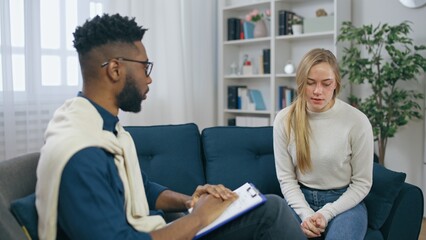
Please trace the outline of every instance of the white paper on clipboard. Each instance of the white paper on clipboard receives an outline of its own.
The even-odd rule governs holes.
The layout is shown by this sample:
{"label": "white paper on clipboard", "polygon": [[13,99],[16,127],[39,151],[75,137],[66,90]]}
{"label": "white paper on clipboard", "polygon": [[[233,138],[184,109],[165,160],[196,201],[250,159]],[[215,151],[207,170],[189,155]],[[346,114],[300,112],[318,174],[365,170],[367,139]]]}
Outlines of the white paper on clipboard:
{"label": "white paper on clipboard", "polygon": [[239,195],[238,199],[233,202],[217,219],[207,226],[199,231],[194,238],[195,239],[199,238],[220,227],[221,226],[238,217],[258,206],[262,204],[266,201],[266,197],[261,193],[257,189],[252,183],[245,183],[240,187],[233,191]]}

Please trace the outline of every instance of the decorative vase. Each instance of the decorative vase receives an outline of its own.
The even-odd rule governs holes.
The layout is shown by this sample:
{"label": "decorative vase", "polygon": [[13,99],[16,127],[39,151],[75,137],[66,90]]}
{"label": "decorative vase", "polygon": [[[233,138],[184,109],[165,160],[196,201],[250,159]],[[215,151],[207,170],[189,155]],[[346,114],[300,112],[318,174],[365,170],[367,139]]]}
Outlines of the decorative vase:
{"label": "decorative vase", "polygon": [[265,23],[262,19],[256,22],[255,21],[254,32],[254,38],[266,37],[267,35],[267,28]]}
{"label": "decorative vase", "polygon": [[296,25],[292,25],[292,29],[293,35],[299,35],[303,33],[303,26],[300,24],[294,24]]}
{"label": "decorative vase", "polygon": [[294,73],[295,68],[292,62],[291,61],[287,61],[289,62],[285,65],[284,70],[284,71],[286,74],[290,74]]}

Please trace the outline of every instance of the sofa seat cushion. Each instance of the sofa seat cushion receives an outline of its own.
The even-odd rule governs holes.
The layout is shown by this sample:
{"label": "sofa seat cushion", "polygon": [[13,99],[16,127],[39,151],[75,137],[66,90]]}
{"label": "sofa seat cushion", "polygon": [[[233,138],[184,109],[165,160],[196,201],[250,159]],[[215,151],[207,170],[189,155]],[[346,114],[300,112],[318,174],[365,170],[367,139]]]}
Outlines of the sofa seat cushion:
{"label": "sofa seat cushion", "polygon": [[273,134],[272,127],[213,127],[202,130],[202,138],[205,161],[207,183],[212,184],[222,184],[233,190],[240,186],[246,182],[252,182],[263,194],[276,194],[282,196],[276,175],[273,148],[272,136]]}
{"label": "sofa seat cushion", "polygon": [[34,240],[38,239],[38,217],[36,208],[35,203],[35,195],[34,193],[25,197],[15,200],[11,204],[11,211],[19,223],[22,227],[25,234],[30,236]]}
{"label": "sofa seat cushion", "polygon": [[364,240],[382,240],[384,239],[382,234],[380,230],[374,230],[370,228],[368,228],[365,236]]}
{"label": "sofa seat cushion", "polygon": [[129,126],[125,128],[131,135],[135,143],[141,169],[145,172],[150,180],[167,187],[174,191],[190,195],[192,194],[198,185],[205,185],[205,180],[202,162],[200,134],[197,124],[189,123],[190,124],[147,126]]}
{"label": "sofa seat cushion", "polygon": [[397,172],[392,171],[384,167],[377,163],[374,163],[373,168],[373,182],[372,187],[368,195],[364,200],[368,211],[368,226],[374,230],[377,230],[381,228],[385,222],[392,208],[393,204],[405,181],[406,175],[405,173]]}

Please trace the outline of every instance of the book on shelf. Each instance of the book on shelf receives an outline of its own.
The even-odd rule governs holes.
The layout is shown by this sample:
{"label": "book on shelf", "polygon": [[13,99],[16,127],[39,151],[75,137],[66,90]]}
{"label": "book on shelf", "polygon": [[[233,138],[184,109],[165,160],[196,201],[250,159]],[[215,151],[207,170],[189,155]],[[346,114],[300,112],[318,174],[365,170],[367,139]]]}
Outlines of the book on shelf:
{"label": "book on shelf", "polygon": [[228,109],[234,109],[250,111],[261,110],[267,110],[261,91],[254,89],[250,89],[246,86],[238,85],[229,85],[228,88]]}
{"label": "book on shelf", "polygon": [[240,39],[241,25],[241,19],[237,18],[228,18],[227,20],[228,36],[227,40],[236,40]]}
{"label": "book on shelf", "polygon": [[293,88],[292,88],[285,86],[280,86],[278,90],[278,108],[281,109],[291,105],[291,104],[294,100],[296,96],[296,90]]}
{"label": "book on shelf", "polygon": [[[263,58],[263,54],[264,53],[260,54],[258,64],[258,74],[265,74],[264,70],[264,66],[263,62],[264,62]],[[262,51],[263,53],[263,50]]]}
{"label": "book on shelf", "polygon": [[[285,14],[285,10],[279,10],[278,13],[278,35],[286,35],[286,31],[285,16],[286,18]],[[229,26],[229,21],[228,24]]]}
{"label": "book on shelf", "polygon": [[261,90],[253,89],[249,89],[248,92],[249,92],[250,102],[254,103],[255,109],[256,110],[266,110],[266,106],[264,102],[262,94],[260,91]]}
{"label": "book on shelf", "polygon": [[295,15],[295,13],[291,11],[287,10],[279,10],[278,15],[278,35],[290,35],[292,34],[292,30],[291,21]]}
{"label": "book on shelf", "polygon": [[244,30],[243,22],[242,20],[238,21],[240,22],[239,27],[240,25],[239,32],[239,39],[245,39]]}
{"label": "book on shelf", "polygon": [[243,110],[247,110],[249,107],[249,103],[250,103],[248,95],[248,91],[247,87],[240,87],[238,88],[237,109]]}
{"label": "book on shelf", "polygon": [[245,86],[241,85],[230,85],[232,86],[228,86],[228,109],[249,110],[255,110],[255,108],[254,104],[250,99],[249,93],[249,89]]}
{"label": "book on shelf", "polygon": [[254,38],[254,24],[250,22],[246,21],[244,21],[243,24],[244,39],[250,39]]}
{"label": "book on shelf", "polygon": [[266,74],[270,74],[270,50],[269,48],[267,49],[263,49],[262,52],[263,52],[262,54],[263,58],[262,56],[263,62],[263,73]]}
{"label": "book on shelf", "polygon": [[230,126],[236,126],[236,118],[229,118],[227,121],[227,125]]}
{"label": "book on shelf", "polygon": [[238,109],[238,89],[241,88],[246,88],[246,86],[234,85],[229,85],[227,91],[228,89],[228,95],[227,99],[228,101],[227,103],[228,109]]}

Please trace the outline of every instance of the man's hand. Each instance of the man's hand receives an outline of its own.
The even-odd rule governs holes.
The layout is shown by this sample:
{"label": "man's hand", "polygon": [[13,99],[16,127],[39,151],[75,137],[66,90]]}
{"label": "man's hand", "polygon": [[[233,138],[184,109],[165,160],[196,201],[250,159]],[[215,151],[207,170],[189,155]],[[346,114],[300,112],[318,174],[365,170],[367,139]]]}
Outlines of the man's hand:
{"label": "man's hand", "polygon": [[206,226],[212,222],[222,214],[230,204],[236,200],[238,196],[229,197],[225,200],[221,198],[216,197],[210,194],[204,194],[197,198],[198,200],[192,210],[191,214],[197,217],[201,221],[202,226]]}
{"label": "man's hand", "polygon": [[198,186],[192,196],[192,199],[186,203],[188,209],[194,207],[195,205],[202,195],[207,194],[211,195],[216,198],[220,199],[223,201],[230,200],[234,200],[238,197],[237,194],[220,184],[218,185],[211,185],[207,184],[202,186]]}
{"label": "man's hand", "polygon": [[301,224],[302,231],[303,231],[305,235],[309,238],[318,237],[320,237],[322,232],[324,232],[327,225],[327,222],[324,216],[320,213],[315,213],[315,214],[308,218],[304,220]]}

